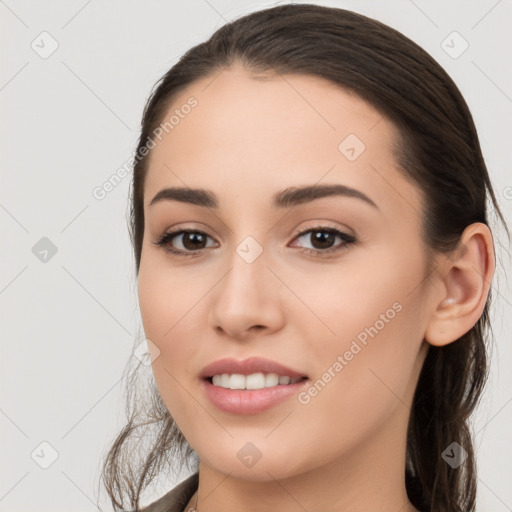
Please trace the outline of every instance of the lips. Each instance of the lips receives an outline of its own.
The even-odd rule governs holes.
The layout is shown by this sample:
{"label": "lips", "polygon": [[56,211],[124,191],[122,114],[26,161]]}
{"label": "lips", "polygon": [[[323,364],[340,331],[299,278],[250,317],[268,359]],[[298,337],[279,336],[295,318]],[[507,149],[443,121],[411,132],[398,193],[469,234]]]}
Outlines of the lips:
{"label": "lips", "polygon": [[300,377],[309,378],[305,374],[272,360],[258,357],[251,357],[244,360],[237,360],[233,358],[226,358],[215,361],[203,368],[200,374],[200,378],[204,380],[212,378],[214,375],[227,374],[235,374],[250,375],[256,373],[274,373],[285,376],[294,377]]}

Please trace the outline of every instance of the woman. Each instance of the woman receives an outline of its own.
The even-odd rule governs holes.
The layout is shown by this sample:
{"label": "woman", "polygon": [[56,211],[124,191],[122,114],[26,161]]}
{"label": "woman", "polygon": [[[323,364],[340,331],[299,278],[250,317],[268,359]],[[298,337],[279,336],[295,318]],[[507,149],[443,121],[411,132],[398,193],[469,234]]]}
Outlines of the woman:
{"label": "woman", "polygon": [[[471,114],[453,81],[424,50],[395,30],[359,14],[335,8],[304,4],[273,7],[247,15],[220,28],[208,41],[189,50],[161,80],[146,105],[134,169],[131,225],[142,319],[156,383],[149,412],[132,411],[130,421],[114,443],[105,462],[103,479],[116,511],[123,508],[126,493],[131,508],[139,509],[139,494],[155,476],[174,462],[191,463],[194,474],[144,511],[319,510],[474,512],[477,468],[467,421],[480,397],[487,373],[485,338],[495,257],[485,204],[489,197],[503,221],[485,166]],[[158,436],[139,462],[128,447],[139,427],[156,427]]]}

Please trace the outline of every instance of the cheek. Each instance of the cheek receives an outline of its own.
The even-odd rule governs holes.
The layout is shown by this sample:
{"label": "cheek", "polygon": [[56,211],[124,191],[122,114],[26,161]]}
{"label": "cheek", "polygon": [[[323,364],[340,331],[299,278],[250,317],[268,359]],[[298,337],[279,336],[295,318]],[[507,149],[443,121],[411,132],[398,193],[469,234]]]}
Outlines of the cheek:
{"label": "cheek", "polygon": [[196,378],[189,363],[194,360],[201,339],[199,335],[205,325],[204,298],[212,284],[205,275],[192,277],[190,271],[171,268],[162,261],[160,256],[153,256],[141,259],[138,281],[138,298],[145,337],[151,340],[159,349],[159,356],[153,360],[152,366],[158,386],[161,390],[163,397],[178,395],[184,390],[178,385],[188,379]]}
{"label": "cheek", "polygon": [[161,267],[155,259],[152,261],[141,259],[138,281],[138,290],[139,304],[145,337],[152,341],[158,347],[159,353],[152,361],[152,370],[154,374],[156,385],[163,400],[171,415],[177,422],[186,421],[186,417],[193,417],[194,411],[189,411],[190,404],[187,402],[184,390],[192,376],[187,374],[190,368],[187,362],[193,359],[195,347],[193,342],[194,337],[186,332],[188,322],[192,320],[193,306],[198,300],[191,296],[190,286],[187,287],[179,273]]}
{"label": "cheek", "polygon": [[[346,283],[354,292],[347,295],[345,288],[339,287],[337,303],[340,307],[329,306],[325,319],[336,335],[313,336],[315,329],[309,328],[307,336],[311,345],[306,349],[314,371],[311,385],[299,396],[295,424],[297,428],[296,435],[306,439],[330,439],[331,443],[326,447],[319,442],[310,455],[312,464],[320,464],[323,459],[332,457],[358,445],[374,431],[380,428],[395,414],[407,416],[410,412],[407,403],[416,381],[414,370],[422,339],[415,308],[408,286],[390,286],[386,275],[372,276],[367,274],[359,279],[372,286],[363,291],[360,287],[352,287],[352,281],[347,279]],[[331,294],[330,300],[324,304],[328,307],[335,294]],[[291,433],[283,431],[283,439]],[[311,418],[319,420],[312,423]]]}
{"label": "cheek", "polygon": [[320,313],[320,318],[329,329],[330,333],[314,318],[302,322],[304,338],[307,342],[308,360],[312,362],[315,378],[320,380],[318,388],[323,397],[317,402],[332,403],[343,403],[350,410],[371,410],[377,413],[380,405],[389,399],[397,401],[394,395],[402,396],[409,384],[412,370],[422,343],[425,325],[421,312],[422,291],[420,285],[424,276],[420,254],[404,256],[382,253],[379,258],[370,262],[358,261],[359,270],[348,265],[333,279],[326,275],[316,280],[311,279],[311,309]]}
{"label": "cheek", "polygon": [[170,269],[161,263],[160,257],[141,258],[138,280],[138,294],[141,316],[146,336],[156,343],[160,350],[164,350],[166,346],[172,342],[180,328],[189,321],[188,317],[193,311],[194,304],[198,302],[201,291],[196,287],[190,285],[190,276],[178,269]]}
{"label": "cheek", "polygon": [[[420,285],[424,278],[423,259],[419,253],[404,255],[395,250],[391,245],[380,250],[364,250],[349,256],[337,265],[319,266],[312,272],[305,273],[295,282],[294,291],[314,314],[297,315],[292,321],[310,327],[308,336],[302,338],[312,344],[320,335],[323,347],[331,346],[335,351],[356,338],[363,342],[373,334],[378,338],[387,339],[389,343],[399,344],[413,333],[421,330],[421,320],[418,315],[421,311]],[[419,328],[410,330],[414,326]]]}

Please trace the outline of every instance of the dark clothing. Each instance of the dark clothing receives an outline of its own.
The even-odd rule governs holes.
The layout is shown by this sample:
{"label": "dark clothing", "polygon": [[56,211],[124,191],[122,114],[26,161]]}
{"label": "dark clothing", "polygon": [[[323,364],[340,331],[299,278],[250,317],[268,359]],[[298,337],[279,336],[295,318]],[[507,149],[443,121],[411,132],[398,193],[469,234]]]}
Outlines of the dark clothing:
{"label": "dark clothing", "polygon": [[199,480],[198,476],[198,472],[196,472],[179,484],[166,494],[146,507],[141,508],[139,512],[184,512],[185,507],[197,489]]}

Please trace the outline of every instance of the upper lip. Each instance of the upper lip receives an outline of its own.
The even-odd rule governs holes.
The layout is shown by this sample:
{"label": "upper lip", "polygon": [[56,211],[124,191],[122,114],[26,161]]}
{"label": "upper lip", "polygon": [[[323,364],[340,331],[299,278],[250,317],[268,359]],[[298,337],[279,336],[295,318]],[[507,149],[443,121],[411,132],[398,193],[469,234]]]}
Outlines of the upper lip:
{"label": "upper lip", "polygon": [[255,373],[275,373],[281,376],[298,377],[306,377],[305,375],[275,361],[259,357],[251,357],[243,360],[239,360],[232,358],[225,358],[217,360],[203,368],[200,374],[201,379],[205,379],[222,374],[236,374],[249,375]]}

